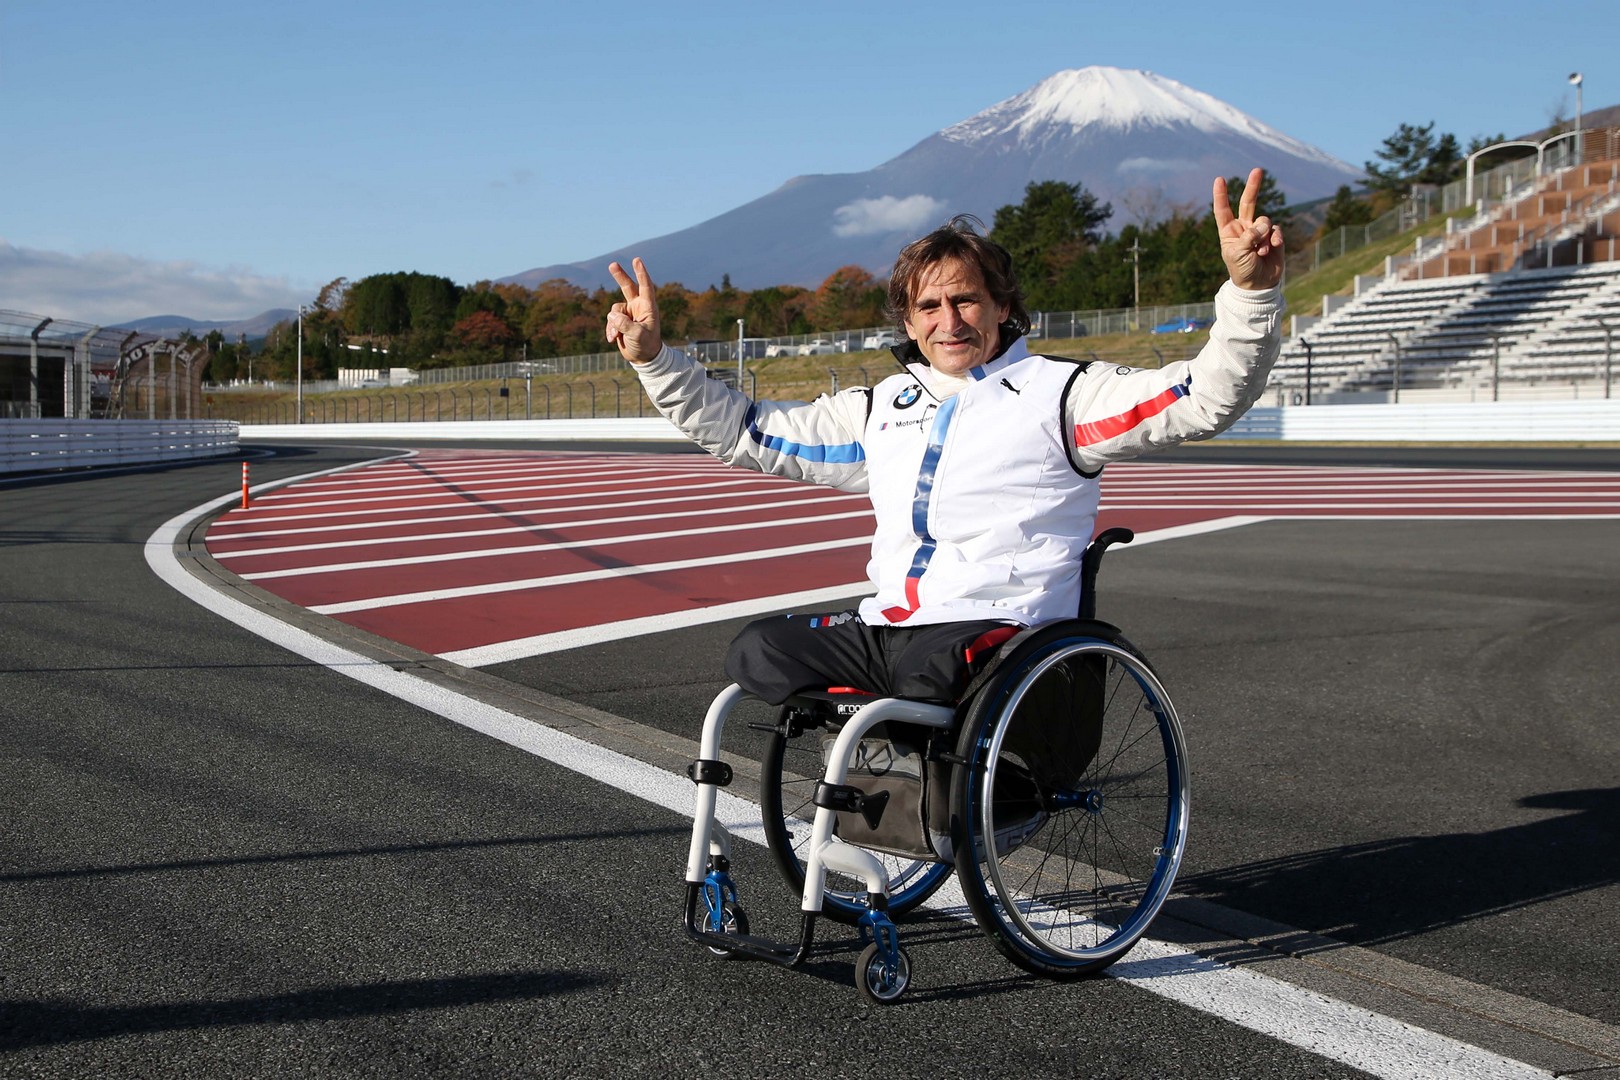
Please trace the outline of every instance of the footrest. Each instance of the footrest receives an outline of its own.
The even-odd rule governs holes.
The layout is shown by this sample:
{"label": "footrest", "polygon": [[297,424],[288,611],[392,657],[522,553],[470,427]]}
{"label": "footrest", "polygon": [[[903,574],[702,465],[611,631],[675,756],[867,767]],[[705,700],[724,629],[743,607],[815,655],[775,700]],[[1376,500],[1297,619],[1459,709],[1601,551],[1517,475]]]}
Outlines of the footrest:
{"label": "footrest", "polygon": [[685,927],[689,937],[707,947],[733,955],[766,961],[787,967],[796,967],[807,957],[813,940],[816,916],[815,912],[801,912],[801,940],[796,944],[783,943],[746,933],[728,933],[708,929],[703,923],[701,894],[703,884],[688,882]]}

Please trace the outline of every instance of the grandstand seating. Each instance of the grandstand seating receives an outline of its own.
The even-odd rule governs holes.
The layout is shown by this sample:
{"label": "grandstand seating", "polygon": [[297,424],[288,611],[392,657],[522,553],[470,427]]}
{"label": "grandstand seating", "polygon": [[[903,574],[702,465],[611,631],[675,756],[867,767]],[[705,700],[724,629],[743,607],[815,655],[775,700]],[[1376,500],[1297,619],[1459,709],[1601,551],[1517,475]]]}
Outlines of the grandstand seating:
{"label": "grandstand seating", "polygon": [[1615,259],[1620,253],[1615,226],[1620,223],[1620,158],[1563,169],[1536,182],[1522,197],[1501,203],[1472,220],[1471,226],[1449,234],[1439,251],[1403,269],[1403,277],[1430,278],[1461,274],[1487,273]]}
{"label": "grandstand seating", "polygon": [[1419,245],[1416,257],[1389,261],[1383,281],[1359,281],[1356,295],[1286,342],[1270,385],[1303,400],[1307,377],[1314,400],[1364,391],[1459,390],[1496,395],[1500,388],[1590,383],[1606,394],[1620,335],[1620,157],[1564,169],[1530,184],[1515,198],[1482,213],[1444,238]]}
{"label": "grandstand seating", "polygon": [[1611,347],[1620,348],[1620,261],[1575,266],[1386,283],[1370,290],[1286,343],[1271,380],[1275,387],[1304,390],[1308,353],[1312,391],[1326,393],[1392,389],[1398,361],[1401,389],[1495,387],[1497,381],[1528,384],[1604,380],[1608,373]]}

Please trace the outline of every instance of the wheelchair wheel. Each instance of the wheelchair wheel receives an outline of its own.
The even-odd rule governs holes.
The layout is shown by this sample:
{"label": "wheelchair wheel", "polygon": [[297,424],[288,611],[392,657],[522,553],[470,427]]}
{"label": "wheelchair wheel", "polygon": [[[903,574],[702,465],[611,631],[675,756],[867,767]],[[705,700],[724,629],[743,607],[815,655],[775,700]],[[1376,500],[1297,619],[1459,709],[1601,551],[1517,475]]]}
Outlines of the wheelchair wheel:
{"label": "wheelchair wheel", "polygon": [[[816,808],[813,799],[816,783],[824,773],[821,739],[825,727],[790,722],[784,713],[769,741],[761,770],[760,799],[768,848],[791,892],[802,896],[808,851]],[[917,907],[942,886],[953,868],[950,864],[874,852],[888,871],[889,915],[896,918]],[[834,872],[828,872],[822,913],[837,921],[852,925],[868,909],[861,900],[866,894],[865,882]]]}
{"label": "wheelchair wheel", "polygon": [[867,1004],[875,1005],[890,1004],[898,1000],[909,986],[909,958],[903,949],[897,951],[896,961],[892,964],[885,959],[877,943],[870,943],[859,956],[855,968],[855,979],[858,992]]}
{"label": "wheelchair wheel", "polygon": [[969,909],[1000,951],[1025,969],[1051,977],[1076,977],[1100,971],[1124,955],[1144,933],[1168,896],[1183,856],[1188,822],[1188,782],[1182,731],[1173,707],[1149,664],[1111,626],[1079,621],[1057,625],[1029,640],[1008,656],[970,706],[957,747],[965,763],[954,771],[951,802],[958,874]]}
{"label": "wheelchair wheel", "polygon": [[[733,900],[727,900],[722,903],[719,929],[728,934],[747,936],[750,931],[749,920],[743,908]],[[736,953],[724,947],[708,946],[710,953],[718,957],[729,959],[735,957]],[[713,927],[714,913],[711,901],[706,901],[708,915],[706,926]]]}

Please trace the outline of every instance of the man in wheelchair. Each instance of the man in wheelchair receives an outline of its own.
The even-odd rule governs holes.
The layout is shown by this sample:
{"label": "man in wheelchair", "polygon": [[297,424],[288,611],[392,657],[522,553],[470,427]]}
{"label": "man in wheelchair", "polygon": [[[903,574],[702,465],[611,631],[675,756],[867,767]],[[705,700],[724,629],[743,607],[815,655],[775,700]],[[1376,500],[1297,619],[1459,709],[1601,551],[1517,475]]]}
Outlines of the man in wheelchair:
{"label": "man in wheelchair", "polygon": [[870,388],[850,388],[809,403],[757,401],[708,377],[703,367],[662,340],[655,287],[642,260],[609,267],[624,296],[607,317],[606,335],[633,367],[656,408],[699,445],[728,464],[870,495],[877,522],[867,570],[877,592],[852,612],[770,617],[747,626],[728,651],[726,672],[739,686],[775,705],[808,688],[851,687],[873,694],[947,703],[956,701],[974,672],[1017,630],[1074,615],[1080,602],[1082,553],[1091,538],[1099,503],[1098,478],[1105,464],[1224,431],[1260,397],[1281,342],[1283,243],[1281,231],[1255,209],[1263,174],[1255,168],[1233,213],[1224,179],[1214,180],[1213,209],[1229,279],[1215,295],[1215,319],[1207,345],[1192,359],[1148,370],[1031,353],[1024,339],[1030,324],[1009,253],[976,230],[976,220],[961,216],[902,249],[889,280],[887,310],[908,340],[892,349],[901,370]]}

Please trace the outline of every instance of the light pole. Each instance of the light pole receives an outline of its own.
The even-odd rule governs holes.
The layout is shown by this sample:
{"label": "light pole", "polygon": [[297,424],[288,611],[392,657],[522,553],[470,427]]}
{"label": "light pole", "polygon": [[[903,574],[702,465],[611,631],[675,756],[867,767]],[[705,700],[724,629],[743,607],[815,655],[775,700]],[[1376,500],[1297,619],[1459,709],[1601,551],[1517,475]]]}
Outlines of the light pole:
{"label": "light pole", "polygon": [[1500,375],[1500,359],[1501,355],[1500,346],[1502,331],[1494,329],[1490,334],[1493,346],[1493,369],[1492,398],[1493,402],[1499,401]]}
{"label": "light pole", "polygon": [[302,379],[302,343],[303,339],[302,326],[303,317],[305,312],[305,305],[299,304],[297,312],[296,370],[295,377],[297,415],[295,423],[303,424],[304,410]]}
{"label": "light pole", "polygon": [[744,338],[745,322],[744,318],[738,318],[736,322],[738,330],[737,359],[737,388],[741,391],[744,369]]}
{"label": "light pole", "polygon": [[1399,404],[1400,385],[1401,381],[1402,352],[1400,342],[1393,332],[1386,332],[1386,336],[1392,345],[1394,353],[1394,365],[1392,385],[1393,389],[1393,404]]}
{"label": "light pole", "polygon": [[1613,369],[1613,333],[1620,328],[1620,324],[1614,323],[1605,317],[1600,317],[1598,321],[1603,328],[1605,344],[1604,371],[1604,395],[1605,399],[1611,398]]}
{"label": "light pole", "polygon": [[1579,72],[1573,72],[1568,77],[1569,83],[1575,86],[1577,91],[1577,114],[1575,128],[1575,164],[1580,165],[1583,161],[1581,146],[1582,116],[1583,111],[1582,93],[1583,75]]}
{"label": "light pole", "polygon": [[1133,244],[1129,251],[1133,268],[1133,310],[1132,319],[1134,324],[1133,329],[1140,330],[1139,313],[1140,300],[1139,277],[1139,258],[1141,250],[1138,237],[1133,237]]}

